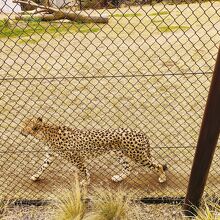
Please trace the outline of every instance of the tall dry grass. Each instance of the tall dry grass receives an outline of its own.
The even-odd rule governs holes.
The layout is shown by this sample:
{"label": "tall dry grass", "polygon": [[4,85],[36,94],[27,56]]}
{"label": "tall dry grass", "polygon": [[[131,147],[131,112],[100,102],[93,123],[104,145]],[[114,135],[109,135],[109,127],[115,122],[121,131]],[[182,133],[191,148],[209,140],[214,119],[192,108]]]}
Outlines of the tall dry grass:
{"label": "tall dry grass", "polygon": [[8,205],[9,203],[5,200],[1,198],[0,199],[0,220],[3,219],[3,218],[6,214]]}
{"label": "tall dry grass", "polygon": [[56,199],[57,200],[55,213],[52,219],[55,220],[125,220],[132,219],[128,216],[137,215],[133,213],[134,205],[131,201],[131,197],[127,191],[122,189],[112,190],[108,188],[94,188],[93,191],[94,192],[92,196],[89,196],[91,202],[88,204],[85,199],[86,197],[86,192],[85,188],[81,188],[77,177],[75,182],[71,188],[59,194]]}
{"label": "tall dry grass", "polygon": [[84,189],[80,187],[80,184],[77,177],[76,180],[70,188],[58,194],[56,198],[57,201],[55,214],[52,219],[55,220],[83,220],[86,212],[86,205],[84,201],[84,199],[86,195],[86,193]]}
{"label": "tall dry grass", "polygon": [[[191,207],[195,212],[197,214],[191,213],[193,219],[196,220],[220,220],[220,201],[214,201],[210,198],[206,197],[208,198],[204,198],[199,208],[195,207],[196,206],[191,205]],[[187,216],[182,216],[184,217],[188,219]]]}
{"label": "tall dry grass", "polygon": [[129,219],[129,216],[133,208],[132,205],[131,198],[129,195],[129,193],[124,190],[120,189],[118,189],[115,191],[113,191],[107,188],[96,188],[92,197],[91,196],[92,206],[92,211],[90,215],[88,216],[87,220],[125,220]]}
{"label": "tall dry grass", "polygon": [[[144,213],[144,209],[139,205],[132,202],[132,196],[126,189],[122,189],[112,190],[108,188],[93,188],[93,193],[89,198],[90,203],[86,204],[85,200],[86,194],[85,189],[81,188],[77,180],[71,189],[59,195],[58,200],[57,207],[58,207],[53,220],[141,220],[150,219],[148,213]],[[200,208],[197,213],[197,216],[193,216],[195,220],[220,220],[220,204],[206,201]],[[166,219],[173,219],[173,216],[167,216],[166,214]],[[187,219],[183,215],[179,215],[180,219]]]}
{"label": "tall dry grass", "polygon": [[[182,214],[174,216],[171,212],[166,211],[166,207],[161,205],[162,213],[155,205],[149,214],[146,210],[146,204],[145,206],[132,202],[132,194],[126,189],[120,189],[113,190],[109,188],[93,188],[93,192],[92,195],[87,195],[86,188],[80,186],[80,185],[77,177],[76,180],[70,188],[60,192],[56,198],[55,208],[50,206],[48,207],[40,213],[35,210],[21,209],[9,211],[8,204],[4,202],[0,202],[0,220],[18,220],[23,219],[54,220],[144,220],[155,219],[159,220],[166,219],[176,219],[180,220],[187,219]],[[208,198],[200,208],[197,213],[197,216],[193,216],[195,220],[220,220],[220,206],[218,202],[211,202]],[[89,197],[89,201],[85,199]],[[166,214],[163,219],[163,214]]]}
{"label": "tall dry grass", "polygon": [[204,202],[204,205],[198,210],[197,215],[195,218],[195,220],[220,220],[220,205],[218,203],[208,202]]}

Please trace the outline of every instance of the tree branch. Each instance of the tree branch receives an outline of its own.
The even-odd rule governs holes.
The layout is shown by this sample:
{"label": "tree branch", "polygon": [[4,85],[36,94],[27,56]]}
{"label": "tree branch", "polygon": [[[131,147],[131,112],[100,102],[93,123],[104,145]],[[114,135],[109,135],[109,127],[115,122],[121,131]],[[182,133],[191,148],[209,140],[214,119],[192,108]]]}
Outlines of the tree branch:
{"label": "tree branch", "polygon": [[[13,0],[13,3],[20,3],[29,5],[34,6],[41,9],[44,9],[50,13],[54,14],[54,16],[52,18],[51,15],[49,20],[66,19],[68,19],[72,21],[90,22],[99,23],[108,23],[108,19],[109,20],[107,15],[98,16],[89,14],[90,15],[83,15],[82,12],[78,11],[78,12],[76,11],[66,10],[48,6],[40,5],[30,0],[24,1],[26,0]],[[47,19],[45,15],[44,17],[41,18],[44,20],[48,20]],[[22,20],[22,15],[21,18]]]}

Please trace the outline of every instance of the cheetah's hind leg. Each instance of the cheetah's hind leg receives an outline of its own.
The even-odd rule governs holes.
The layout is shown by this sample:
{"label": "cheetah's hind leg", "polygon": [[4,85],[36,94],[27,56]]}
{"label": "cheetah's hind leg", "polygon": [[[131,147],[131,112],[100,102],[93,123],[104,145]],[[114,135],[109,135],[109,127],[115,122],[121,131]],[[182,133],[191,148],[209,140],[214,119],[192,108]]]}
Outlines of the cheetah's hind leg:
{"label": "cheetah's hind leg", "polygon": [[116,158],[120,165],[122,165],[123,168],[121,173],[117,174],[111,177],[112,181],[116,182],[120,182],[124,180],[129,175],[131,171],[131,168],[128,160],[123,154],[121,151],[117,151],[115,152],[114,150],[114,152],[116,156]]}

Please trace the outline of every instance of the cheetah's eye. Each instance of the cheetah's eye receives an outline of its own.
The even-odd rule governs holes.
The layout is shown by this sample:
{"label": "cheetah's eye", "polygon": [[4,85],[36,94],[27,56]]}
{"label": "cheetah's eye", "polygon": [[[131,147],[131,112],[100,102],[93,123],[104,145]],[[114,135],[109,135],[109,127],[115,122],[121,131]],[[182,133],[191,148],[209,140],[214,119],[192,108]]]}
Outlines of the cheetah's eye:
{"label": "cheetah's eye", "polygon": [[37,131],[38,130],[37,126],[36,126],[32,128],[33,131]]}

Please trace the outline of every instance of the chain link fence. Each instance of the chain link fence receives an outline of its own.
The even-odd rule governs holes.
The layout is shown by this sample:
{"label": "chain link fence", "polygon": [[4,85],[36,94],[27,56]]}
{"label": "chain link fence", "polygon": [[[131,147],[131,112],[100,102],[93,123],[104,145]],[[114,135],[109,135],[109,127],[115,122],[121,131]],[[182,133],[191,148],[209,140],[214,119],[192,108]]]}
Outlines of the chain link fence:
{"label": "chain link fence", "polygon": [[[74,165],[59,157],[43,174],[39,181],[33,182],[30,178],[41,166],[45,158],[44,144],[34,138],[21,136],[21,125],[24,120],[31,117],[42,117],[44,121],[83,129],[129,128],[145,132],[150,140],[152,154],[155,159],[168,166],[167,182],[162,184],[158,183],[156,174],[132,163],[133,169],[132,174],[120,183],[115,183],[110,179],[122,169],[112,156],[106,154],[88,161],[88,168],[91,174],[91,186],[100,186],[113,188],[124,187],[133,193],[134,197],[144,197],[153,199],[165,197],[184,197],[191,166],[216,57],[219,42],[220,20],[220,1],[178,2],[139,2],[133,1],[115,2],[79,1],[81,2],[47,1],[36,3],[62,10],[66,10],[77,15],[73,22],[65,15],[62,19],[58,19],[52,10],[45,14],[45,10],[27,11],[21,15],[20,5],[5,0],[1,3],[0,26],[0,107],[1,111],[0,124],[0,189],[2,198],[33,199],[47,199],[59,188],[63,188],[71,183],[74,177]],[[217,148],[206,188],[206,194],[215,195],[220,193],[219,166],[220,147]],[[86,21],[91,18],[109,18],[107,23]]]}

